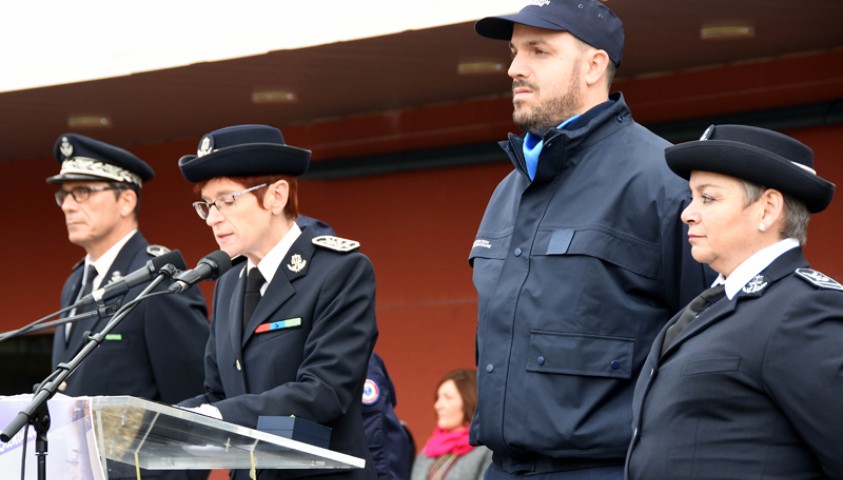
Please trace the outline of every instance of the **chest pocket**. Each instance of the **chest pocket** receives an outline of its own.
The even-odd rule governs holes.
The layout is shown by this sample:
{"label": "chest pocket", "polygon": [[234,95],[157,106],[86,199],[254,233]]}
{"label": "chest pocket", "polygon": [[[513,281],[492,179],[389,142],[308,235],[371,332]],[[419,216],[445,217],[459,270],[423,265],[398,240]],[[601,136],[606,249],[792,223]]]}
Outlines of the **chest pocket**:
{"label": "chest pocket", "polygon": [[530,347],[526,371],[535,372],[621,378],[628,379],[632,377],[634,339],[630,338],[569,334],[535,331],[530,333]]}
{"label": "chest pocket", "polygon": [[481,234],[478,235],[473,244],[469,256],[469,263],[474,266],[475,259],[485,259],[502,260],[506,257],[506,253],[509,247],[511,239],[511,231],[501,234],[497,234],[492,236],[488,236]]}
{"label": "chest pocket", "polygon": [[582,255],[596,258],[615,265],[641,276],[652,279],[660,279],[662,270],[660,249],[657,244],[618,233],[609,229],[598,227],[588,227],[577,229],[558,229],[541,231],[537,236],[533,251],[539,256],[544,251],[547,256],[562,255]]}
{"label": "chest pocket", "polygon": [[498,279],[511,242],[511,231],[504,234],[492,237],[479,234],[475,240],[469,255],[469,263],[472,267],[475,287],[480,294],[492,292]]}

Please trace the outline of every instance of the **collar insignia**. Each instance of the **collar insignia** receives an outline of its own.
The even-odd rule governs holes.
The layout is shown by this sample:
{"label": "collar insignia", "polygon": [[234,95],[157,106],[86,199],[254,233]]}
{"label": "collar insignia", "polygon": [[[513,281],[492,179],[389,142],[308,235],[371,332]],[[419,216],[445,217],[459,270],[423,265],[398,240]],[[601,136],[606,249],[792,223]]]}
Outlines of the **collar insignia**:
{"label": "collar insignia", "polygon": [[747,294],[752,294],[757,293],[763,290],[767,285],[767,283],[762,275],[757,275],[745,285],[742,289],[743,292]]}
{"label": "collar insignia", "polygon": [[291,258],[291,263],[287,267],[291,272],[298,273],[304,269],[307,263],[307,261],[303,259],[300,254],[294,254]]}
{"label": "collar insignia", "polygon": [[112,273],[111,278],[108,283],[110,284],[121,280],[123,277],[120,271],[115,269]]}
{"label": "collar insignia", "polygon": [[799,277],[820,288],[838,290],[843,291],[843,285],[842,285],[832,278],[825,275],[820,272],[807,268],[798,268],[795,272]]}
{"label": "collar insignia", "polygon": [[62,142],[60,147],[60,151],[62,155],[66,158],[72,157],[73,151],[73,146],[69,141],[67,137],[62,137]]}
{"label": "collar insignia", "polygon": [[356,241],[329,235],[322,235],[312,239],[312,243],[318,246],[339,252],[349,252],[357,249],[360,247],[360,243]]}

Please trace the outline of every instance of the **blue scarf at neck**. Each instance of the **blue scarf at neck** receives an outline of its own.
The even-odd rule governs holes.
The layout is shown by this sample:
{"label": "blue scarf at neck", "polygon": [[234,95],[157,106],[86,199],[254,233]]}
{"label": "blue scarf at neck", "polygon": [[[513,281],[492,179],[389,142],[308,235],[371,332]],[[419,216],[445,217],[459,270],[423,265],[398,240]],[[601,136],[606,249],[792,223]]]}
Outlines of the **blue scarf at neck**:
{"label": "blue scarf at neck", "polygon": [[[531,181],[534,180],[535,174],[536,173],[538,160],[543,147],[543,138],[534,135],[528,132],[525,136],[522,147],[529,177]],[[563,122],[556,127],[559,129],[563,128],[579,117],[580,115],[576,114]]]}

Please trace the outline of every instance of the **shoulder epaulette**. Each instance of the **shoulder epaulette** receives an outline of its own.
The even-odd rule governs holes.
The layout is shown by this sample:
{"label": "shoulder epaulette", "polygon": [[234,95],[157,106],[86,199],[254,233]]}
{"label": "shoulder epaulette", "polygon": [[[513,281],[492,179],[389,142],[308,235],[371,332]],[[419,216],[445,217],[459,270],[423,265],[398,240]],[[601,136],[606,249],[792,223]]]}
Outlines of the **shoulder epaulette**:
{"label": "shoulder epaulette", "polygon": [[170,252],[170,248],[160,245],[148,245],[146,249],[147,253],[155,257],[157,257],[169,252]]}
{"label": "shoulder epaulette", "polygon": [[810,283],[820,288],[843,291],[843,285],[832,278],[822,273],[809,268],[798,268],[795,272],[797,276]]}
{"label": "shoulder epaulette", "polygon": [[350,252],[359,248],[360,247],[360,243],[356,241],[329,235],[323,235],[311,239],[314,245],[339,252]]}

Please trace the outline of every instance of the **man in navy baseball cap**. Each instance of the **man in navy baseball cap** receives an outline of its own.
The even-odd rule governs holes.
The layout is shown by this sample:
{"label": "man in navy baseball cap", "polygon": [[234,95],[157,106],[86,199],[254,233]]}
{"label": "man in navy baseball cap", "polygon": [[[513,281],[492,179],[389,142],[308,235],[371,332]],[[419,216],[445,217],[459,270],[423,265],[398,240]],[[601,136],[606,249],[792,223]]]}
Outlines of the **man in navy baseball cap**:
{"label": "man in navy baseball cap", "polygon": [[714,276],[691,258],[679,213],[688,202],[688,187],[668,170],[663,154],[669,143],[635,122],[621,92],[609,93],[616,69],[621,63],[624,41],[623,23],[604,3],[594,0],[532,0],[516,14],[479,19],[474,26],[479,35],[507,42],[512,60],[507,72],[512,81],[513,123],[524,131],[523,135],[511,134],[501,145],[514,167],[493,192],[469,254],[479,306],[477,335],[478,401],[470,431],[472,444],[487,446],[495,454],[484,480],[513,480],[521,477],[574,480],[622,480],[624,460],[632,435],[629,423],[633,385],[655,336],[676,311],[709,285]]}
{"label": "man in navy baseball cap", "polygon": [[601,2],[593,0],[534,0],[515,14],[484,18],[476,22],[475,27],[476,32],[485,37],[502,40],[510,40],[514,23],[555,31],[566,31],[593,47],[605,50],[616,67],[620,67],[624,43],[624,33],[622,21],[607,7]]}

